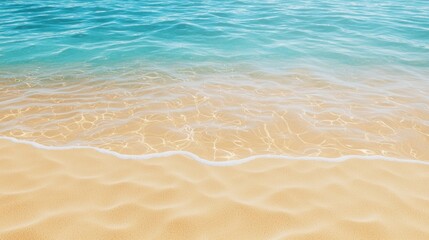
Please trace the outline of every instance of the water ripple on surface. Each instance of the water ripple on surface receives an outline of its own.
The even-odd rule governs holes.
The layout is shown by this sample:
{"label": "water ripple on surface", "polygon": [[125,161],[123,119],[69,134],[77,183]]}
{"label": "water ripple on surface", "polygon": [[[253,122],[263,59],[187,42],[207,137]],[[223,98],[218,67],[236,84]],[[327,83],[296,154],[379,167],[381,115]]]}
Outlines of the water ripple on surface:
{"label": "water ripple on surface", "polygon": [[188,1],[106,1],[100,6],[99,1],[91,2],[79,0],[62,4],[55,1],[15,2],[5,1],[0,4],[0,17],[2,21],[0,28],[0,65],[27,64],[40,64],[89,63],[97,65],[121,63],[125,61],[152,61],[173,64],[178,61],[189,62],[199,61],[208,62],[243,61],[261,64],[261,59],[268,65],[283,62],[293,62],[305,58],[321,59],[336,64],[366,65],[371,64],[395,64],[427,67],[429,51],[428,39],[429,18],[426,14],[429,10],[429,6],[426,1],[416,0],[406,2],[390,1],[314,1],[281,1],[259,2],[249,0],[224,2],[214,1],[206,1],[199,3]]}

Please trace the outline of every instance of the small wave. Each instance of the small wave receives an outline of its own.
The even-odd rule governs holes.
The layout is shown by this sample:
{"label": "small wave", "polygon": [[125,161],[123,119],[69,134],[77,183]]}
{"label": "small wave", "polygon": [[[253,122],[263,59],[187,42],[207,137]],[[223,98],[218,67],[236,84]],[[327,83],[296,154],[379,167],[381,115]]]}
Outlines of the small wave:
{"label": "small wave", "polygon": [[429,160],[406,159],[377,155],[346,155],[339,157],[325,157],[303,156],[290,156],[286,155],[264,154],[251,156],[239,159],[218,162],[205,159],[191,152],[185,151],[168,151],[156,153],[137,155],[123,154],[113,151],[101,148],[88,146],[49,146],[30,141],[17,139],[12,137],[0,136],[1,139],[20,144],[26,144],[40,149],[49,150],[62,150],[85,149],[95,150],[100,153],[109,155],[126,160],[146,160],[154,158],[159,158],[175,156],[179,155],[187,157],[197,162],[211,166],[222,167],[233,166],[264,158],[273,159],[279,159],[293,161],[312,161],[336,163],[343,162],[349,160],[374,161],[381,161],[403,163],[423,165],[429,166]]}

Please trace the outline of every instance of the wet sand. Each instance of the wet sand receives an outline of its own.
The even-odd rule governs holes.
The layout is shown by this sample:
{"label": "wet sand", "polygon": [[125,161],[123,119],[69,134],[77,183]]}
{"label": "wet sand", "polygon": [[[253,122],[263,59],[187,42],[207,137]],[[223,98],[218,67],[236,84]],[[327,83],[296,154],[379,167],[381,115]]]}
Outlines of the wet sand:
{"label": "wet sand", "polygon": [[267,73],[249,74],[229,80],[229,74],[201,74],[193,81],[181,81],[167,76],[133,75],[126,79],[114,81],[97,78],[71,80],[55,79],[43,82],[8,79],[1,79],[0,84],[0,136],[6,136],[32,141],[51,146],[64,146],[71,145],[92,146],[110,150],[120,153],[137,155],[170,151],[187,151],[212,161],[225,161],[262,154],[322,157],[339,157],[347,155],[378,155],[410,159],[429,159],[429,124],[429,99],[427,95],[429,86],[407,76],[392,76],[373,79],[360,77],[358,82],[337,81],[332,77],[324,77],[303,70],[283,75],[271,75]]}
{"label": "wet sand", "polygon": [[184,156],[156,158],[140,161],[124,160],[89,149],[61,150],[49,150],[1,139],[0,147],[0,239],[425,239],[429,238],[429,174],[429,166],[418,164],[354,159],[339,163],[269,159],[260,159],[234,166],[222,167],[207,166]]}

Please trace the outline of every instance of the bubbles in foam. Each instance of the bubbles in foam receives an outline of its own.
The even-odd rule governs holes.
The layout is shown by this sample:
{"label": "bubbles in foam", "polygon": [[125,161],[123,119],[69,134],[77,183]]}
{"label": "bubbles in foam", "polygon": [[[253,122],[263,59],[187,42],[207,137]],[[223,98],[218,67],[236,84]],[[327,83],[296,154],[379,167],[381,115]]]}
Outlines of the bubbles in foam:
{"label": "bubbles in foam", "polygon": [[11,141],[15,143],[30,145],[37,148],[48,150],[63,150],[84,149],[88,149],[96,151],[100,153],[109,155],[126,160],[147,160],[157,158],[161,158],[172,157],[180,155],[206,165],[222,167],[231,166],[242,164],[260,159],[279,159],[293,161],[314,161],[339,163],[345,161],[351,160],[370,161],[382,161],[413,164],[429,165],[429,160],[404,159],[377,155],[368,156],[370,155],[349,155],[338,157],[326,157],[296,156],[278,155],[270,154],[256,155],[243,158],[219,162],[205,159],[193,153],[185,151],[170,151],[138,155],[134,155],[124,154],[105,149],[87,146],[47,146],[39,143],[2,136],[0,136],[0,139]]}

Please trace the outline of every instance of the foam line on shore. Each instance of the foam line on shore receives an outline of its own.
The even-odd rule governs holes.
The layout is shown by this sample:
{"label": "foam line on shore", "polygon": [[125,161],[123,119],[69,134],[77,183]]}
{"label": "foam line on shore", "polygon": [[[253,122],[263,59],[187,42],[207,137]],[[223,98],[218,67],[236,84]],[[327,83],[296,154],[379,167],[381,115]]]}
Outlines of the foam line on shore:
{"label": "foam line on shore", "polygon": [[274,159],[280,159],[292,161],[314,161],[336,163],[342,162],[353,159],[355,160],[370,161],[382,161],[402,163],[425,165],[429,166],[429,161],[413,159],[406,159],[377,155],[346,155],[338,157],[326,157],[304,156],[290,156],[286,155],[264,154],[251,156],[239,159],[224,161],[219,162],[215,160],[207,160],[191,152],[185,151],[167,151],[163,152],[138,155],[123,154],[111,150],[89,146],[49,146],[31,141],[18,139],[6,136],[0,136],[1,139],[20,144],[25,144],[30,145],[36,148],[47,150],[64,150],[83,149],[94,150],[100,153],[109,155],[126,160],[146,160],[154,158],[170,157],[178,155],[187,157],[195,161],[206,165],[222,167],[238,165],[263,158]]}

